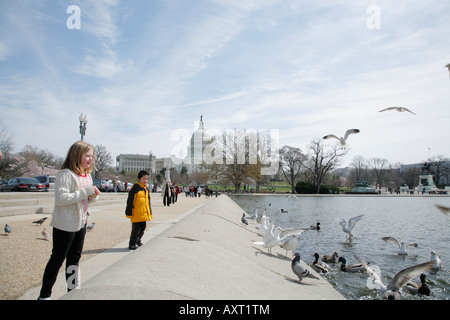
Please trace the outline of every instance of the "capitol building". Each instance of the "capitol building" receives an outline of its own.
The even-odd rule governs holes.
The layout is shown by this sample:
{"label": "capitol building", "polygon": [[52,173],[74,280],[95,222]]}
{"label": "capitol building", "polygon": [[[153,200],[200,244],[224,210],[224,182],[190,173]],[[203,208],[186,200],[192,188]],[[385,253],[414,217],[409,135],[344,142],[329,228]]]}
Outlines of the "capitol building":
{"label": "capitol building", "polygon": [[206,147],[212,139],[207,134],[204,125],[202,116],[201,115],[198,128],[192,135],[187,148],[187,156],[183,159],[178,159],[177,164],[174,163],[172,157],[160,158],[155,157],[151,152],[147,155],[143,154],[121,154],[116,157],[116,172],[120,172],[125,171],[130,172],[134,172],[142,170],[146,170],[156,174],[160,172],[164,168],[175,168],[177,172],[181,172],[182,168],[186,167],[187,171],[191,173],[199,171],[203,160],[203,154]]}

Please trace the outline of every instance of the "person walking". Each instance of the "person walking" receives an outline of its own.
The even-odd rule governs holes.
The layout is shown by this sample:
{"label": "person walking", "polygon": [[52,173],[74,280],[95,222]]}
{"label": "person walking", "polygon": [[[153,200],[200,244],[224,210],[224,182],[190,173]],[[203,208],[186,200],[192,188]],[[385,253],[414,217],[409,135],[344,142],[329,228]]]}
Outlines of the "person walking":
{"label": "person walking", "polygon": [[129,249],[134,250],[142,245],[141,239],[143,237],[147,221],[152,221],[152,216],[150,195],[150,191],[147,186],[149,178],[149,173],[142,169],[138,174],[137,179],[138,179],[131,189],[128,195],[127,204],[125,212],[127,218],[129,218],[132,224],[132,228],[129,243]]}
{"label": "person walking", "polygon": [[44,271],[40,293],[38,300],[51,300],[52,289],[57,278],[58,273],[65,259],[66,261],[66,280],[68,292],[79,287],[79,272],[78,267],[83,247],[86,231],[86,225],[89,214],[89,202],[96,201],[100,192],[97,187],[93,185],[92,178],[90,174],[94,167],[94,148],[89,144],[83,141],[78,141],[73,144],[69,150],[60,172],[57,174],[55,184],[55,203],[50,226],[54,227],[52,233],[53,245],[52,253]]}
{"label": "person walking", "polygon": [[171,198],[171,184],[169,179],[167,178],[166,178],[164,183],[161,195],[163,198],[163,202],[164,206],[170,206]]}

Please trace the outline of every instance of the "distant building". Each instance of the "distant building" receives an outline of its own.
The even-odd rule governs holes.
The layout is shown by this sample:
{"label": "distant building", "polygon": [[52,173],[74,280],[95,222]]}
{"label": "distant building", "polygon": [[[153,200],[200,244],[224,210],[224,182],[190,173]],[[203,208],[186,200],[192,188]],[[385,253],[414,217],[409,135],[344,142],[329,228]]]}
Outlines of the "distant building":
{"label": "distant building", "polygon": [[130,154],[121,154],[116,157],[116,171],[120,172],[124,171],[129,172],[137,172],[141,170],[150,170],[150,167],[152,167],[152,172],[154,166],[151,166],[150,155]]}
{"label": "distant building", "polygon": [[187,148],[187,157],[183,161],[183,166],[185,166],[190,173],[195,172],[200,170],[200,167],[204,160],[204,151],[207,146],[211,141],[211,137],[207,134],[204,127],[203,118],[201,115],[198,129],[193,133],[191,137],[189,146]]}

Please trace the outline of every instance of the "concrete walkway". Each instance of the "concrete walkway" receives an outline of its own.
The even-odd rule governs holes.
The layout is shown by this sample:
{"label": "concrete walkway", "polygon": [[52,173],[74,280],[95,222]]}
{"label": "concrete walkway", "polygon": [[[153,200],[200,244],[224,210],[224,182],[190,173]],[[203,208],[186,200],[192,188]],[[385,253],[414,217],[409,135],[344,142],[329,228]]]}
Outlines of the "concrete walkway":
{"label": "concrete walkway", "polygon": [[[82,288],[63,295],[61,299],[86,299],[90,300],[103,299],[169,299],[226,300],[235,299],[242,300],[313,299],[341,300],[345,299],[325,280],[306,279],[302,284],[298,284],[290,266],[291,256],[286,257],[284,249],[274,247],[270,256],[264,248],[253,245],[253,241],[261,241],[261,237],[257,235],[257,225],[252,222],[246,227],[240,221],[243,210],[224,194],[217,198],[213,198],[193,209],[186,212],[175,221],[171,221],[152,228],[146,232],[145,245],[133,252],[126,251],[123,244],[99,254],[81,264],[82,276]],[[59,283],[55,288],[53,298],[59,298],[62,291]],[[37,294],[32,293],[31,298],[36,300]],[[63,280],[64,276],[60,275],[59,280]]]}

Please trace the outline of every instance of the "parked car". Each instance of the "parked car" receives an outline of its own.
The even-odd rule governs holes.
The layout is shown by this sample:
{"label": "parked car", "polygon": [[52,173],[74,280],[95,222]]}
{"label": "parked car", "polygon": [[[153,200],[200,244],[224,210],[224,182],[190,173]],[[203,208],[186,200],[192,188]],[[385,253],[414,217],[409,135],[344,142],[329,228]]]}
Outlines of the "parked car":
{"label": "parked car", "polygon": [[96,187],[101,191],[104,192],[108,192],[109,186],[109,182],[108,184],[107,180],[99,179],[93,179],[93,182]]}
{"label": "parked car", "polygon": [[1,180],[0,178],[0,192],[2,188],[2,184],[3,186],[5,184],[6,186],[7,180]]}
{"label": "parked car", "polygon": [[4,192],[9,191],[13,192],[17,191],[40,192],[44,191],[45,189],[45,185],[35,178],[27,177],[17,177],[9,180],[6,184],[2,185],[2,187],[1,191]]}
{"label": "parked car", "polygon": [[45,185],[45,191],[54,191],[56,178],[55,176],[43,175],[42,175],[34,177],[37,179],[42,183]]}

